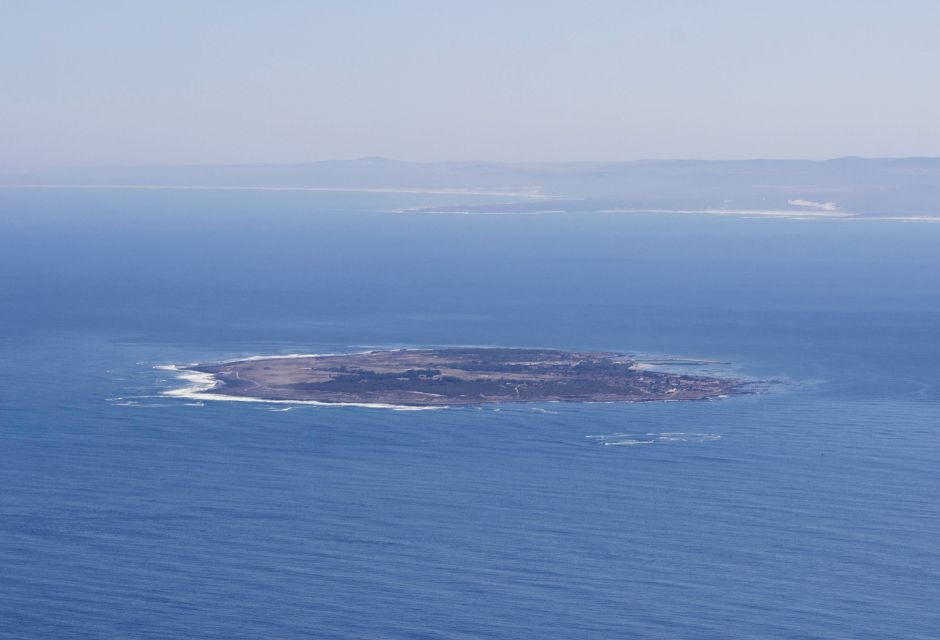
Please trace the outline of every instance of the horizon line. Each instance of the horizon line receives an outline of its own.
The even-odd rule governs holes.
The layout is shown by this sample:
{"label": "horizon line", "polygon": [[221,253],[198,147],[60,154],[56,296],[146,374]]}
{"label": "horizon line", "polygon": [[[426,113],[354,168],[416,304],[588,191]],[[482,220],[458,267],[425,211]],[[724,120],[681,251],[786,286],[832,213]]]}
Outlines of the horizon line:
{"label": "horizon line", "polygon": [[629,160],[516,160],[509,161],[480,159],[460,160],[406,160],[383,156],[365,156],[316,160],[282,161],[208,162],[193,162],[142,164],[59,165],[23,168],[0,168],[0,172],[7,173],[88,170],[122,170],[135,169],[273,167],[307,166],[329,164],[385,163],[401,165],[431,166],[436,165],[473,165],[477,164],[503,166],[550,165],[612,165],[674,163],[727,163],[750,162],[793,162],[820,163],[855,160],[866,161],[889,160],[940,160],[940,155],[880,156],[847,155],[822,158],[778,157],[750,157],[713,159],[690,157],[644,158]]}

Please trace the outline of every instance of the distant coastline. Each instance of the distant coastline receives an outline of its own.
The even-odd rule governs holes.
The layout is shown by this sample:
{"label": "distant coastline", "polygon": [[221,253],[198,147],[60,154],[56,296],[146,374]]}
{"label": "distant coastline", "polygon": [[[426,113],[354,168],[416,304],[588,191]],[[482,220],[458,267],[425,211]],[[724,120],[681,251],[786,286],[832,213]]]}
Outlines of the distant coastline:
{"label": "distant coastline", "polygon": [[[278,163],[39,168],[0,171],[0,188],[31,189],[114,189],[119,190],[420,194],[467,198],[467,202],[431,202],[424,212],[457,213],[585,213],[596,212],[681,213],[757,217],[934,222],[940,219],[940,157],[880,158],[843,157],[824,160],[745,159],[741,160],[653,160],[582,162],[493,162],[489,161],[413,162],[373,157],[355,159],[282,164]],[[485,204],[474,197],[506,198],[509,202]]]}
{"label": "distant coastline", "polygon": [[465,188],[377,187],[323,187],[301,186],[248,186],[226,185],[152,185],[137,184],[133,185],[111,184],[0,184],[0,189],[44,189],[133,190],[229,191],[296,192],[376,193],[381,194],[391,194],[395,193],[410,194],[487,196],[499,196],[541,199],[552,197],[534,191],[492,190]]}
{"label": "distant coastline", "polygon": [[[833,209],[783,209],[661,208],[600,208],[575,211],[563,208],[531,209],[512,203],[515,209],[497,210],[480,207],[435,207],[393,210],[392,213],[413,213],[447,215],[487,215],[526,216],[556,214],[683,214],[753,218],[770,218],[792,220],[836,220],[940,223],[940,215],[881,215],[858,213]],[[77,190],[203,191],[282,192],[408,194],[523,198],[529,200],[552,201],[568,200],[562,196],[547,195],[536,189],[530,191],[492,190],[461,188],[378,187],[374,188],[345,187],[188,185],[127,185],[105,184],[0,184],[0,189]]]}

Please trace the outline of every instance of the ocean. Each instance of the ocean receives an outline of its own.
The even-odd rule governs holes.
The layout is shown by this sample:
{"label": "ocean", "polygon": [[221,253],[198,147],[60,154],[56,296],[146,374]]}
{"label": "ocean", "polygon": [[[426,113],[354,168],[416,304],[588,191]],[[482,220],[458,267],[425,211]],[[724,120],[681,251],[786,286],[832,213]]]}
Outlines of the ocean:
{"label": "ocean", "polygon": [[[940,633],[940,232],[938,224],[853,220],[792,220],[671,214],[458,215],[408,212],[412,208],[461,203],[467,195],[75,189],[0,189],[0,638],[50,638],[333,638],[446,639],[588,638],[935,639]],[[766,394],[687,403],[509,405],[423,411],[204,402],[161,395],[184,384],[159,365],[265,355],[450,345],[484,345],[615,351],[714,362],[714,370],[769,383]]]}

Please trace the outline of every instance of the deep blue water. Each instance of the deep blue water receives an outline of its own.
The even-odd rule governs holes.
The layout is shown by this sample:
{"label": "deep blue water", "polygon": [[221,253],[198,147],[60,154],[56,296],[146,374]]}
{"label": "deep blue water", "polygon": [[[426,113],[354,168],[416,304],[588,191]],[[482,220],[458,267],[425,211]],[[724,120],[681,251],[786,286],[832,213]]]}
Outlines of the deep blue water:
{"label": "deep blue water", "polygon": [[[24,638],[931,638],[940,633],[940,225],[847,221],[752,220],[659,215],[473,216],[387,213],[388,209],[445,203],[443,196],[354,194],[0,190],[0,638]],[[730,361],[736,374],[784,381],[770,394],[699,403],[510,406],[423,412],[308,407],[273,412],[272,405],[210,402],[201,407],[158,396],[176,383],[153,365],[249,355],[454,344],[605,349]],[[636,446],[603,446],[630,439],[655,441]]]}

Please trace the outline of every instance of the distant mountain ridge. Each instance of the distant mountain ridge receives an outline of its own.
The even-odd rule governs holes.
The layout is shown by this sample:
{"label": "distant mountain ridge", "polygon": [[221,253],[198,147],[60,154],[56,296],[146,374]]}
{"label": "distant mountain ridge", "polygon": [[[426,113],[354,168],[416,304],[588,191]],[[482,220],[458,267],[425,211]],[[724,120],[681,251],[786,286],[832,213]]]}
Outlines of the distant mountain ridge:
{"label": "distant mountain ridge", "polygon": [[[605,208],[644,209],[820,209],[813,204],[833,203],[834,210],[871,215],[940,215],[940,158],[926,157],[898,158],[839,158],[828,160],[647,160],[619,162],[513,163],[479,161],[419,163],[376,157],[293,164],[191,165],[141,167],[62,169],[0,175],[0,183],[7,185],[74,185],[376,189],[449,189],[541,194],[559,199],[557,209],[574,210]],[[523,209],[533,206],[522,198],[512,206]]]}

